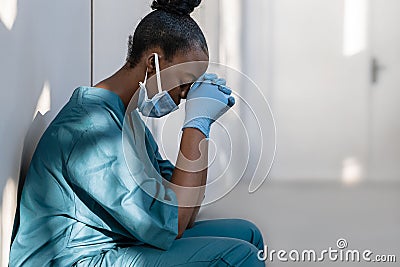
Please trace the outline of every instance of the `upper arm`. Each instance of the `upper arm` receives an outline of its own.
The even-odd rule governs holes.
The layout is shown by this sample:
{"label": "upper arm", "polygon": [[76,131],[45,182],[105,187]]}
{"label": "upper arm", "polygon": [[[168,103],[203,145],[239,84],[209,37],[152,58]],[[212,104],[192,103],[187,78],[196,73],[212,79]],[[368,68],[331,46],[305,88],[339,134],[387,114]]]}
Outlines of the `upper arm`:
{"label": "upper arm", "polygon": [[158,165],[160,170],[161,176],[169,181],[171,181],[173,171],[174,171],[175,166],[167,159],[163,159],[160,153],[159,152],[159,148],[152,134],[148,128],[147,127],[145,128],[146,132],[146,136],[153,152]]}
{"label": "upper arm", "polygon": [[130,157],[132,164],[127,165],[122,145],[121,132],[110,124],[108,127],[94,127],[87,131],[78,141],[71,153],[67,163],[68,177],[73,186],[85,191],[89,197],[100,205],[134,237],[139,240],[162,249],[168,249],[178,233],[178,208],[176,195],[173,190],[165,187],[157,177],[149,177],[138,157]]}

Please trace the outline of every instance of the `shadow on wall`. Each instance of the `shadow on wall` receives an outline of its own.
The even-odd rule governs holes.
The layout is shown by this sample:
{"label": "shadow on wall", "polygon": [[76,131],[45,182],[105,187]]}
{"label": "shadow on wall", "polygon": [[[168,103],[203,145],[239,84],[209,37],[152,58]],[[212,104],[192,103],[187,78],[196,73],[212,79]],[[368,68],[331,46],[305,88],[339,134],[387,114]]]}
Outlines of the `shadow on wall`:
{"label": "shadow on wall", "polygon": [[[21,159],[19,174],[18,186],[16,188],[14,182],[9,187],[7,182],[4,192],[3,199],[3,207],[13,206],[12,212],[16,209],[14,227],[13,231],[18,229],[19,224],[20,220],[19,213],[19,204],[21,197],[22,190],[29,167],[32,158],[38,143],[40,139],[47,127],[49,123],[49,112],[42,116],[41,112],[38,112],[33,121],[25,137],[24,142]],[[8,195],[14,199],[11,202],[8,198],[4,198],[5,195]],[[16,233],[12,232],[12,242],[15,237]],[[17,201],[15,202],[15,194],[17,197]],[[8,222],[4,222],[5,225]]]}
{"label": "shadow on wall", "polygon": [[[2,0],[0,4],[0,38],[1,42],[0,55],[1,94],[0,113],[1,118],[0,135],[1,158],[0,162],[1,222],[1,256],[0,266],[7,266],[11,233],[16,202],[16,193],[21,159],[26,163],[29,159],[43,130],[67,100],[75,88],[80,85],[88,85],[90,76],[90,5],[89,1],[74,0],[70,1],[50,1],[38,0],[30,1]],[[25,137],[26,135],[24,152],[31,151],[21,157]],[[25,163],[22,167],[21,176],[28,167]],[[36,117],[32,125],[32,119],[37,113],[41,116]],[[38,112],[44,113],[50,111],[43,117]]]}

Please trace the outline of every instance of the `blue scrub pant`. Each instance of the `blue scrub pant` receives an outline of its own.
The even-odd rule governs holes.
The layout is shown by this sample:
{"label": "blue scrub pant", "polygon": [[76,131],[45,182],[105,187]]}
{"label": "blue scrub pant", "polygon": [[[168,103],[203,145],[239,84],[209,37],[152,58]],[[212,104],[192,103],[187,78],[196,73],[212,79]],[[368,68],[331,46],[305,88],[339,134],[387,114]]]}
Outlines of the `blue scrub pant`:
{"label": "blue scrub pant", "polygon": [[80,261],[76,266],[110,266],[161,267],[183,266],[187,267],[220,266],[235,266],[252,267],[265,266],[265,263],[257,258],[257,251],[264,248],[263,238],[259,229],[252,222],[242,219],[216,219],[210,220],[197,221],[192,228],[186,230],[181,238],[174,241],[172,246],[167,251],[161,250],[151,246],[145,245],[114,249],[98,256]]}

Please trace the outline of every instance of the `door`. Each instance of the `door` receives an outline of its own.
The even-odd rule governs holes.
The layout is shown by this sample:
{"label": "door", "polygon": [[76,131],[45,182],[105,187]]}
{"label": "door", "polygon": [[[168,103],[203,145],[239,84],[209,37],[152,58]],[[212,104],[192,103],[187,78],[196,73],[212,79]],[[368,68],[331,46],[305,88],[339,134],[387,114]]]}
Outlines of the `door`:
{"label": "door", "polygon": [[370,179],[387,180],[398,180],[400,175],[400,96],[400,1],[396,0],[371,0],[370,5],[370,13],[371,61],[371,80],[370,103],[370,142],[369,173]]}

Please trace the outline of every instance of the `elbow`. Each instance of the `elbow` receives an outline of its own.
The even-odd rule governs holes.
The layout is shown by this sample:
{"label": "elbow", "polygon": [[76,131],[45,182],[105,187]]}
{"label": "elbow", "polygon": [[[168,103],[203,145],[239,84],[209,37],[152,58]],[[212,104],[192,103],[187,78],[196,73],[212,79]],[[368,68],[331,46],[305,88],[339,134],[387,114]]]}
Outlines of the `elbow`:
{"label": "elbow", "polygon": [[187,227],[190,220],[190,213],[188,213],[188,209],[187,208],[183,208],[182,210],[181,208],[179,213],[178,220],[178,233],[176,237],[176,239],[177,239],[181,238]]}
{"label": "elbow", "polygon": [[179,228],[178,233],[176,237],[176,239],[177,239],[181,238],[185,230],[188,229],[192,228],[194,223],[189,223],[186,228],[182,227]]}
{"label": "elbow", "polygon": [[175,239],[180,239],[182,236],[184,232],[185,231],[179,231]]}
{"label": "elbow", "polygon": [[176,239],[180,239],[184,233],[186,228],[186,225],[184,225],[181,223],[179,223],[178,228],[178,233],[176,237]]}

